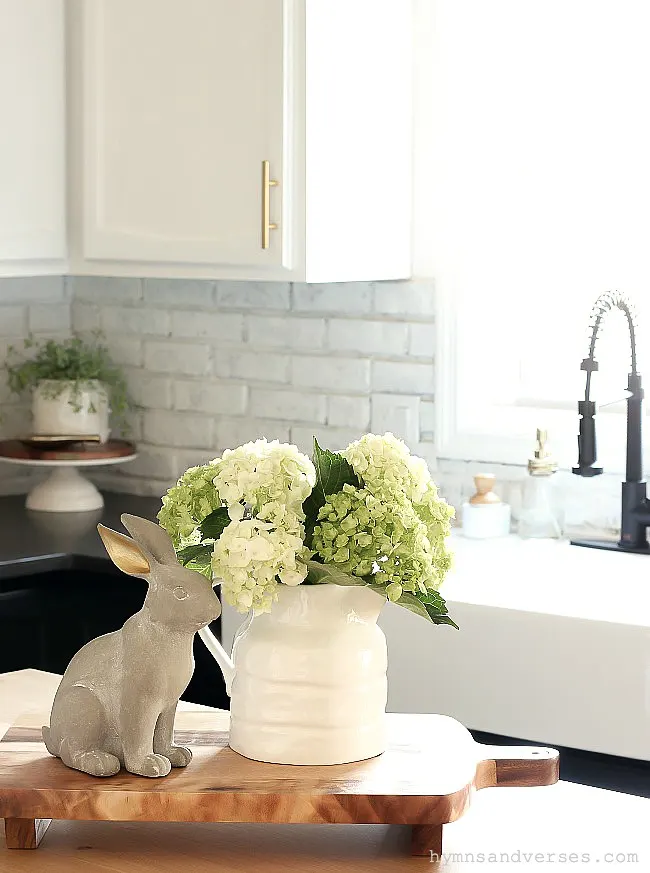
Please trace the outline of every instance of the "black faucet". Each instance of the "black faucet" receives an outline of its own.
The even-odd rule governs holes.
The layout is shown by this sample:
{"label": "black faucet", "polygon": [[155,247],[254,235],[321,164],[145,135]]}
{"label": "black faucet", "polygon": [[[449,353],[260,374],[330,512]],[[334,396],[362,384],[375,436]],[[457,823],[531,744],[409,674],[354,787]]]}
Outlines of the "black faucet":
{"label": "black faucet", "polygon": [[588,357],[581,362],[581,369],[586,372],[585,398],[577,404],[580,418],[578,441],[579,454],[577,466],[572,469],[574,474],[586,477],[600,475],[604,470],[596,465],[595,404],[590,398],[591,374],[599,369],[594,356],[595,347],[603,317],[608,312],[616,308],[620,309],[626,317],[629,330],[631,351],[631,371],[628,378],[627,417],[626,478],[622,485],[621,520],[621,532],[619,541],[597,540],[571,540],[573,545],[638,553],[650,553],[650,547],[647,537],[647,529],[650,525],[650,505],[643,476],[642,445],[642,408],[644,395],[641,377],[637,370],[636,335],[635,319],[631,306],[624,296],[616,292],[607,292],[598,298],[591,312],[591,334]]}

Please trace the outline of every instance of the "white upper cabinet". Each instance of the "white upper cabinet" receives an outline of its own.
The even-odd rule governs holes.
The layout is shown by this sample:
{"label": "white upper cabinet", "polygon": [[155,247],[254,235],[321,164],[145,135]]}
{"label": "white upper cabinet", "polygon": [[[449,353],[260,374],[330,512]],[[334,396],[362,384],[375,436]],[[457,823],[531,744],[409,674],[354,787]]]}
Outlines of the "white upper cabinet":
{"label": "white upper cabinet", "polygon": [[65,269],[65,161],[64,38],[63,0],[0,0],[0,276],[28,275],[61,272]]}
{"label": "white upper cabinet", "polygon": [[71,265],[72,273],[293,280],[316,282],[403,278],[410,274],[411,200],[411,4],[405,0],[71,0],[69,22]]}

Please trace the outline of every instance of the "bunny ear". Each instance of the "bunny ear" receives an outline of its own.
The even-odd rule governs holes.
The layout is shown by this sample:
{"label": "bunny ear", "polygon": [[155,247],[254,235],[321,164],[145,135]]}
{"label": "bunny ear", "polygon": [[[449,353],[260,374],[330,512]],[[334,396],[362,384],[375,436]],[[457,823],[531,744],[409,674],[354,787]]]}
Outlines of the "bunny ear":
{"label": "bunny ear", "polygon": [[98,529],[100,535],[110,557],[117,567],[124,572],[130,575],[141,577],[147,576],[151,570],[150,564],[142,550],[132,539],[124,535],[99,524]]}
{"label": "bunny ear", "polygon": [[172,541],[166,531],[157,524],[146,519],[128,514],[123,514],[120,520],[139,545],[143,547],[158,563],[165,565],[177,565],[178,561]]}

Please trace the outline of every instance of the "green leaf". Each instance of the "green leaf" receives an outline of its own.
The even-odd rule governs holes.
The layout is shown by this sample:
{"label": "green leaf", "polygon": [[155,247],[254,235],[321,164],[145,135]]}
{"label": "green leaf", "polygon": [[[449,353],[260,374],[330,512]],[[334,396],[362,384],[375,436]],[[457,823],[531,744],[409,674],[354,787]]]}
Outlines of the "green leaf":
{"label": "green leaf", "polygon": [[312,560],[307,561],[308,573],[304,583],[313,584],[334,584],[342,586],[350,586],[367,587],[386,599],[386,592],[384,586],[371,583],[371,577],[358,577],[351,574],[343,573],[335,566],[326,564],[322,564]]}
{"label": "green leaf", "polygon": [[220,507],[214,511],[203,520],[199,527],[204,539],[212,539],[217,540],[225,528],[229,525],[231,520],[226,507]]}
{"label": "green leaf", "polygon": [[417,595],[408,592],[404,592],[396,602],[397,605],[401,606],[435,624],[449,625],[459,629],[455,622],[450,617],[444,600],[440,595],[434,592],[425,595],[421,594]]}
{"label": "green leaf", "polygon": [[370,585],[367,579],[342,572],[335,565],[323,564],[317,561],[307,560],[308,574],[305,581],[311,584],[335,584],[343,586],[366,586]]}
{"label": "green leaf", "polygon": [[177,552],[178,561],[185,567],[190,563],[203,567],[210,565],[212,550],[212,544],[198,544],[189,546]]}
{"label": "green leaf", "polygon": [[[404,591],[396,603],[434,624],[447,625],[458,628],[454,621],[449,617],[445,601],[436,591],[417,595]],[[357,577],[351,574],[341,572],[336,566],[311,560],[307,561],[308,573],[305,582],[309,584],[334,584],[342,586],[363,586],[369,588],[386,599],[386,591],[384,586],[372,583],[372,577]]]}
{"label": "green leaf", "polygon": [[360,487],[359,480],[350,464],[343,456],[320,447],[315,437],[312,458],[316,472],[316,481],[311,493],[303,504],[303,510],[305,514],[306,543],[309,547],[320,508],[325,504],[327,495],[339,493],[345,484]]}

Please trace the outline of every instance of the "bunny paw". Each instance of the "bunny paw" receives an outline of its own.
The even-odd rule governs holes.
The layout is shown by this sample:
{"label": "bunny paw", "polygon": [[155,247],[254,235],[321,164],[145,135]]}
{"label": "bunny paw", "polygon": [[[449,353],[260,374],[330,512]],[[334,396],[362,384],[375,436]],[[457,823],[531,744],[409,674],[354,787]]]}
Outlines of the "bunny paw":
{"label": "bunny paw", "polygon": [[186,747],[177,745],[173,745],[164,750],[164,755],[169,759],[172,767],[186,767],[190,762],[192,758],[192,753],[190,749]]}
{"label": "bunny paw", "polygon": [[163,755],[157,754],[150,754],[145,756],[139,764],[133,767],[129,766],[127,769],[134,774],[149,777],[159,777],[168,775],[171,769],[171,764],[169,759]]}

